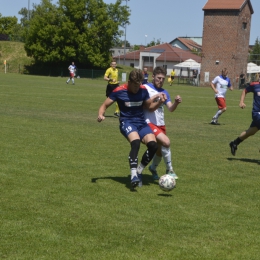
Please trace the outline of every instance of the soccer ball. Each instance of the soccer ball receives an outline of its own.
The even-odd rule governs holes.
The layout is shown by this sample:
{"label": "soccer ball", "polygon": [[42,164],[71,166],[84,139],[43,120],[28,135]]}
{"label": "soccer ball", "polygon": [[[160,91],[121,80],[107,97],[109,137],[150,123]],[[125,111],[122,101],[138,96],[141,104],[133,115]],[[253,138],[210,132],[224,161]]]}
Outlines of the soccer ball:
{"label": "soccer ball", "polygon": [[161,176],[159,180],[159,187],[164,191],[168,192],[175,188],[176,184],[175,178],[169,175],[170,174],[166,174],[162,176]]}

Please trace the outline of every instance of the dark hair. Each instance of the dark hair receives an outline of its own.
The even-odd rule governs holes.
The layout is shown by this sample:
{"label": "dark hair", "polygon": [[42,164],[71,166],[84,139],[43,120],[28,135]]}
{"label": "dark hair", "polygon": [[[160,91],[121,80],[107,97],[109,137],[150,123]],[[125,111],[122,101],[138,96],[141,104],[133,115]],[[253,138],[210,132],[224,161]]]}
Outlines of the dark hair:
{"label": "dark hair", "polygon": [[166,77],[166,71],[164,67],[158,66],[159,67],[155,67],[153,71],[153,75],[162,74],[164,74]]}
{"label": "dark hair", "polygon": [[226,73],[227,74],[228,73],[228,69],[227,68],[223,68],[225,69],[222,69],[222,73]]}
{"label": "dark hair", "polygon": [[142,70],[138,69],[134,69],[136,70],[131,71],[129,75],[129,80],[130,82],[139,83],[140,83],[140,85],[143,80],[143,74]]}

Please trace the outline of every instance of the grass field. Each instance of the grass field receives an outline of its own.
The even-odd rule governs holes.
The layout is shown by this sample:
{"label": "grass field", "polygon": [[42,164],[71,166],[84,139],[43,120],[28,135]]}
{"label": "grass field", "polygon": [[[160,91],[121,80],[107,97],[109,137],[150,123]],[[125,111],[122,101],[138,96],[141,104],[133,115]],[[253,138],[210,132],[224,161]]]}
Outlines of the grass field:
{"label": "grass field", "polygon": [[[166,86],[173,98],[177,93],[182,96],[183,102],[174,113],[166,112],[167,130],[172,143],[172,151],[174,166],[179,178],[176,189],[168,194],[160,190],[157,183],[152,181],[149,171],[145,170],[143,187],[134,192],[129,191],[130,174],[128,163],[129,145],[119,132],[117,118],[113,117],[114,106],[108,109],[106,120],[100,124],[96,121],[98,109],[105,97],[105,82],[100,80],[77,79],[75,86],[65,84],[66,78],[59,78],[28,76],[16,74],[0,74],[0,114],[1,126],[0,147],[1,151],[0,164],[0,259],[60,259],[64,260],[85,259],[94,259],[185,260],[202,259],[219,260],[258,260],[260,256],[259,200],[260,194],[259,147],[259,135],[250,138],[240,145],[235,158],[231,154],[228,144],[250,125],[251,119],[252,94],[246,98],[247,109],[241,110],[238,106],[241,91],[237,90],[227,93],[227,112],[219,118],[220,125],[215,126],[208,124],[217,109],[213,92],[210,88],[194,87],[182,85]],[[160,175],[164,173],[165,169],[162,163],[159,168]],[[140,155],[146,150],[142,144]]]}

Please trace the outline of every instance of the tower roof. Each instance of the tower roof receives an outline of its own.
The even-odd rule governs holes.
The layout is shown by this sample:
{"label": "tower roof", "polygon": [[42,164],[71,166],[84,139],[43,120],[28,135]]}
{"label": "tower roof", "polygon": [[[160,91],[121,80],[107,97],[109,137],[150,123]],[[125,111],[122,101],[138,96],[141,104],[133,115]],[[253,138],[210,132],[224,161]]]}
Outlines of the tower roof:
{"label": "tower roof", "polygon": [[202,10],[236,10],[241,11],[244,7],[247,3],[248,4],[252,15],[254,13],[250,0],[208,0]]}

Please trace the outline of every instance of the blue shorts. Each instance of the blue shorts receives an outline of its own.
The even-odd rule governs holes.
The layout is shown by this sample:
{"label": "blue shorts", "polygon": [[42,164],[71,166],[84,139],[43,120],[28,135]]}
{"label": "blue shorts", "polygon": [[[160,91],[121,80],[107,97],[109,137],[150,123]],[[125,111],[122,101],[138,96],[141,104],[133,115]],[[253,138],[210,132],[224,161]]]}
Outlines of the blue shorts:
{"label": "blue shorts", "polygon": [[260,112],[252,112],[252,118],[253,120],[250,126],[251,127],[258,127],[256,128],[260,129]]}
{"label": "blue shorts", "polygon": [[153,134],[153,132],[149,125],[145,122],[143,123],[139,123],[123,120],[125,121],[120,121],[120,126],[119,124],[120,131],[123,136],[127,138],[129,134],[133,132],[137,132],[139,135],[141,141],[145,135],[146,136],[148,134]]}

